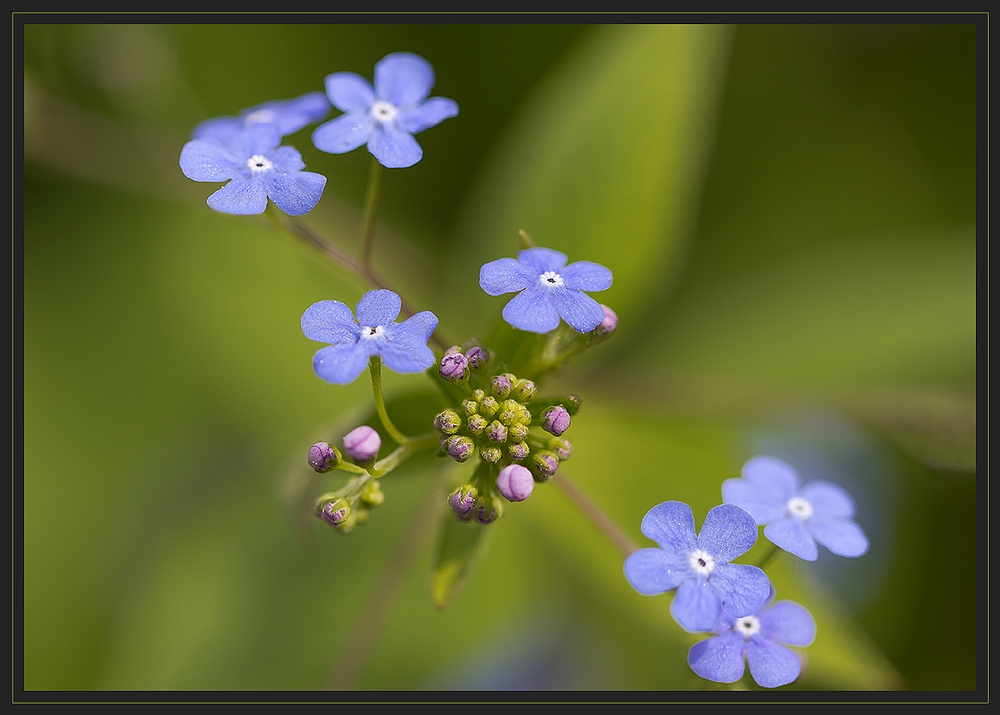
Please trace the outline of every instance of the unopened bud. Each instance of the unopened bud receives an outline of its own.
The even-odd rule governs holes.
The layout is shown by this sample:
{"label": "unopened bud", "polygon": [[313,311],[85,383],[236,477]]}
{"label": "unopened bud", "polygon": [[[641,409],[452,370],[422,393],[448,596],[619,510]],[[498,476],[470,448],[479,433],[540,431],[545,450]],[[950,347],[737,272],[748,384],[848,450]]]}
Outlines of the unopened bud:
{"label": "unopened bud", "polygon": [[466,416],[469,416],[478,412],[479,405],[477,401],[467,399],[463,400],[461,404]]}
{"label": "unopened bud", "polygon": [[616,329],[618,322],[618,317],[612,309],[605,305],[601,304],[604,314],[604,318],[594,331],[597,337],[609,336]]}
{"label": "unopened bud", "polygon": [[519,413],[519,407],[523,407],[516,401],[512,399],[508,399],[503,402],[498,413],[497,412],[496,418],[505,425],[509,426],[518,421]]}
{"label": "unopened bud", "polygon": [[533,474],[541,481],[545,481],[555,474],[559,465],[559,460],[557,455],[553,452],[549,450],[540,450],[533,453],[529,461]]}
{"label": "unopened bud", "polygon": [[508,440],[516,442],[522,441],[527,437],[529,429],[527,424],[518,422],[508,427]]}
{"label": "unopened bud", "polygon": [[336,468],[342,460],[341,454],[337,448],[326,442],[319,442],[310,447],[308,454],[308,461],[311,467],[316,471],[322,473],[327,472]]}
{"label": "unopened bud", "polygon": [[478,491],[475,486],[468,484],[464,484],[452,492],[448,498],[448,502],[456,517],[463,521],[468,521],[472,518],[475,511],[478,498]]}
{"label": "unopened bud", "polygon": [[503,456],[501,448],[495,445],[490,445],[481,448],[479,453],[482,460],[494,464],[498,462]]}
{"label": "unopened bud", "polygon": [[486,435],[489,440],[498,444],[506,442],[507,438],[507,427],[498,420],[495,420],[486,427]]}
{"label": "unopened bud", "polygon": [[455,434],[461,427],[462,421],[460,416],[453,410],[447,409],[439,413],[435,418],[435,428],[447,435]]}
{"label": "unopened bud", "polygon": [[499,400],[505,400],[509,396],[513,386],[512,375],[504,373],[500,375],[494,376],[491,381],[490,386],[491,394]]}
{"label": "unopened bud", "polygon": [[520,379],[515,383],[510,396],[521,402],[526,402],[531,400],[535,397],[537,390],[534,382],[527,379]]}
{"label": "unopened bud", "polygon": [[496,398],[491,395],[486,397],[479,403],[479,413],[489,418],[494,417],[501,407]]}
{"label": "unopened bud", "polygon": [[512,502],[518,502],[526,500],[532,493],[535,481],[530,471],[521,465],[509,465],[501,470],[496,481],[499,492],[507,499]]}
{"label": "unopened bud", "polygon": [[468,361],[469,369],[476,370],[483,368],[487,363],[489,359],[489,354],[487,350],[479,346],[475,346],[466,351],[465,355]]}
{"label": "unopened bud", "polygon": [[544,430],[556,436],[562,435],[569,428],[571,421],[570,413],[562,405],[556,405],[546,408],[541,415],[541,425]]}
{"label": "unopened bud", "polygon": [[483,525],[487,525],[496,521],[502,514],[502,503],[488,497],[484,497],[478,501],[475,513],[475,518],[476,522]]}
{"label": "unopened bud", "polygon": [[363,425],[356,428],[343,437],[344,450],[356,463],[363,464],[375,459],[381,447],[381,439],[377,431],[369,426]]}
{"label": "unopened bud", "polygon": [[572,443],[567,439],[559,437],[551,437],[548,442],[548,447],[556,454],[560,461],[564,461],[570,457],[572,452]]}
{"label": "unopened bud", "polygon": [[485,417],[479,414],[474,414],[469,417],[467,423],[468,431],[473,434],[479,434],[487,427],[488,421]]}
{"label": "unopened bud", "polygon": [[509,457],[515,461],[522,461],[528,456],[530,451],[526,441],[517,441],[509,444],[507,449]]}
{"label": "unopened bud", "polygon": [[366,505],[370,507],[376,507],[382,505],[385,499],[384,491],[382,492],[378,481],[372,480],[367,483],[364,487],[361,494],[361,501]]}
{"label": "unopened bud", "polygon": [[321,507],[318,514],[325,522],[334,527],[342,527],[348,520],[351,514],[351,510],[350,506],[346,500],[341,497],[333,501],[324,503]]}
{"label": "unopened bud", "polygon": [[469,437],[463,436],[453,436],[449,442],[447,448],[449,455],[458,462],[464,462],[468,460],[474,451],[474,443]]}
{"label": "unopened bud", "polygon": [[442,377],[453,382],[460,382],[468,379],[469,375],[468,362],[467,358],[460,352],[448,352],[441,358],[439,372]]}

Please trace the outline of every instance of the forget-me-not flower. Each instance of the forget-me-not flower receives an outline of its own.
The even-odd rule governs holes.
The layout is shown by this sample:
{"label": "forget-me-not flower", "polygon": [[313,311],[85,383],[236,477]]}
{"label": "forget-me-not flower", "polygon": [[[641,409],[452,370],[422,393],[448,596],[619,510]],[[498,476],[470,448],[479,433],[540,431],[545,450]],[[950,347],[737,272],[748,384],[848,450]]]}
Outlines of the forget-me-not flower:
{"label": "forget-me-not flower", "polygon": [[229,116],[217,117],[200,122],[192,132],[192,138],[215,138],[226,142],[235,134],[256,124],[275,124],[282,136],[287,136],[310,124],[322,121],[330,112],[331,106],[323,92],[313,91],[292,99],[270,101],[256,105],[240,112],[239,116]]}
{"label": "forget-me-not flower", "polygon": [[817,541],[835,554],[847,557],[859,557],[868,551],[869,541],[861,528],[853,521],[855,506],[849,494],[839,486],[822,480],[812,481],[799,488],[800,477],[790,465],[774,457],[759,455],[748,460],[741,469],[742,478],[730,478],[722,484],[723,502],[741,507],[751,514],[759,526],[763,524],[765,537],[777,546],[805,560],[815,560],[818,556]]}
{"label": "forget-me-not flower", "polygon": [[364,295],[356,308],[357,321],[349,307],[340,301],[326,300],[315,303],[306,310],[301,321],[302,331],[308,339],[331,344],[316,351],[313,362],[314,370],[319,377],[332,384],[350,384],[368,367],[370,357],[377,355],[388,368],[398,373],[420,373],[435,363],[435,357],[427,343],[438,323],[438,318],[429,311],[420,312],[400,323],[394,322],[400,312],[402,302],[396,293],[380,288]]}
{"label": "forget-me-not flower", "polygon": [[669,610],[682,628],[691,632],[709,631],[716,625],[724,609],[735,616],[750,616],[767,600],[771,585],[763,571],[755,566],[729,563],[752,547],[757,537],[757,526],[751,516],[737,506],[723,504],[709,511],[700,534],[696,534],[692,511],[688,505],[675,500],[654,506],[642,519],[641,532],[660,546],[637,550],[625,559],[624,572],[627,579],[639,594],[652,596],[677,589]]}
{"label": "forget-me-not flower", "polygon": [[560,317],[581,334],[591,332],[605,320],[605,312],[602,306],[584,292],[605,290],[611,286],[613,278],[611,271],[602,265],[587,261],[579,261],[566,266],[567,256],[561,252],[546,248],[536,247],[519,251],[517,259],[503,258],[484,264],[480,271],[480,286],[487,293],[494,296],[519,291],[502,310],[503,319],[514,327],[528,332],[547,333],[558,327]]}
{"label": "forget-me-not flower", "polygon": [[207,204],[218,212],[241,215],[261,214],[265,211],[268,197],[286,214],[296,216],[309,212],[320,200],[327,178],[315,172],[306,172],[300,153],[292,147],[279,146],[281,136],[278,127],[272,124],[255,124],[249,128],[238,132],[225,141],[210,137],[191,140],[184,145],[179,162],[184,175],[196,181],[211,182],[229,182],[207,198]]}
{"label": "forget-me-not flower", "polygon": [[752,615],[739,617],[723,612],[720,622],[711,630],[717,634],[692,646],[688,655],[688,662],[693,671],[700,677],[717,682],[730,683],[738,681],[744,675],[744,658],[749,665],[751,674],[755,682],[762,687],[773,688],[792,683],[801,673],[801,658],[786,645],[803,647],[811,645],[816,635],[816,623],[809,611],[794,601],[783,600],[769,606],[765,606]]}
{"label": "forget-me-not flower", "polygon": [[436,79],[433,68],[423,57],[406,52],[388,54],[374,66],[374,86],[358,74],[351,72],[338,72],[325,77],[326,93],[331,103],[344,114],[317,127],[312,136],[315,146],[322,151],[338,154],[347,152],[366,144],[369,150],[383,166],[390,168],[410,167],[420,161],[424,151],[412,136],[458,114],[458,104],[452,100],[440,97],[427,98]]}

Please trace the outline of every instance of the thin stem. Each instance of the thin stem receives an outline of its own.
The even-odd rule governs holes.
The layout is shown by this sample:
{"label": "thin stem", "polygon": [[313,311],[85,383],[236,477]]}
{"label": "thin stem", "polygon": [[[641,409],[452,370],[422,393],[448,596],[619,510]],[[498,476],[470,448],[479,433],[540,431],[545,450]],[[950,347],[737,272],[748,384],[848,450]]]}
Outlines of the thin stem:
{"label": "thin stem", "polygon": [[777,546],[771,543],[771,547],[768,552],[764,554],[757,566],[762,569],[782,550]]}
{"label": "thin stem", "polygon": [[397,429],[390,419],[386,410],[384,402],[381,381],[381,359],[377,356],[371,356],[369,364],[377,413],[384,427],[391,437],[397,444],[402,445],[414,441]]}
{"label": "thin stem", "polygon": [[608,518],[573,482],[563,470],[559,470],[558,474],[550,481],[559,487],[570,499],[573,503],[626,557],[638,549],[637,545],[616,527]]}
{"label": "thin stem", "polygon": [[440,440],[438,433],[429,433],[422,436],[408,439],[405,444],[401,444],[394,451],[372,466],[371,474],[379,479],[393,470],[411,456],[423,450],[438,446]]}
{"label": "thin stem", "polygon": [[367,270],[372,270],[372,255],[377,211],[378,207],[383,169],[381,164],[373,155],[371,162],[362,223],[362,263]]}

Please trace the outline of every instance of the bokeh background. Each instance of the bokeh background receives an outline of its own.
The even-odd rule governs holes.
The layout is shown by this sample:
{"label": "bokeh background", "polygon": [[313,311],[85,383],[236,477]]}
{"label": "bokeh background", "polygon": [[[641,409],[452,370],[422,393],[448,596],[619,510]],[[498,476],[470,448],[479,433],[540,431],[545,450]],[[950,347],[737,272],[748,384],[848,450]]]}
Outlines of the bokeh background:
{"label": "bokeh background", "polygon": [[[317,299],[355,303],[367,286],[258,217],[217,215],[204,204],[215,185],[191,182],[177,168],[180,150],[197,121],[322,88],[325,75],[347,69],[367,77],[384,54],[407,49],[428,58],[438,72],[434,94],[456,99],[462,113],[417,137],[426,152],[420,164],[384,173],[375,259],[379,269],[416,307],[433,310],[453,342],[486,334],[504,303],[477,288],[479,264],[517,251],[520,228],[541,244],[612,268],[616,283],[598,297],[621,317],[617,334],[552,377],[542,392],[577,392],[585,402],[569,433],[576,449],[564,472],[639,546],[641,517],[656,503],[674,498],[691,504],[698,526],[747,457],[766,452],[849,489],[873,546],[861,559],[775,560],[767,569],[779,594],[809,607],[820,629],[801,678],[785,690],[974,690],[977,628],[976,352],[976,29],[973,24],[716,25],[313,25],[24,24],[24,258],[23,686],[25,690],[675,690],[724,689],[693,676],[685,659],[693,641],[668,615],[669,597],[641,598],[624,581],[621,552],[552,482],[507,511],[465,585],[447,610],[434,609],[427,584],[445,492],[465,474],[446,460],[418,459],[383,480],[386,503],[350,536],[338,535],[310,515],[300,500],[341,483],[308,471],[305,450],[319,438],[335,439],[370,413],[368,381],[334,388],[315,377],[299,317]],[[303,222],[348,252],[355,252],[370,155],[363,149],[335,157],[313,148],[308,128],[286,139],[328,182],[322,202]],[[430,398],[426,378],[384,375],[404,427]],[[745,559],[765,553],[763,537]]]}

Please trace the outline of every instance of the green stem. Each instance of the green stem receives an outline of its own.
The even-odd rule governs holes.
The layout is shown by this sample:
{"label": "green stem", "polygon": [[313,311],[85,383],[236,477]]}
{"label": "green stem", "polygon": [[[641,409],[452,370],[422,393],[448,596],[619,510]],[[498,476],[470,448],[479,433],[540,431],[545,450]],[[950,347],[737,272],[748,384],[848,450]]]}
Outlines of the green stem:
{"label": "green stem", "polygon": [[376,410],[381,422],[391,438],[399,445],[403,445],[414,441],[397,429],[390,419],[386,410],[384,402],[381,381],[381,359],[377,356],[371,356],[369,365],[376,405]]}
{"label": "green stem", "polygon": [[362,225],[362,263],[369,272],[372,268],[372,255],[377,211],[378,207],[383,169],[381,163],[372,156],[369,174],[369,179],[366,194]]}
{"label": "green stem", "polygon": [[781,550],[777,545],[771,544],[770,550],[765,554],[757,565],[757,567],[763,569]]}
{"label": "green stem", "polygon": [[591,521],[621,552],[626,557],[639,548],[636,544],[617,528],[605,514],[577,487],[573,483],[562,469],[551,479],[551,483],[557,485],[562,491],[584,515],[588,517]]}
{"label": "green stem", "polygon": [[419,452],[439,445],[439,435],[435,433],[429,433],[420,437],[410,438],[391,453],[373,465],[370,473],[377,478],[381,477],[390,472],[411,456]]}

